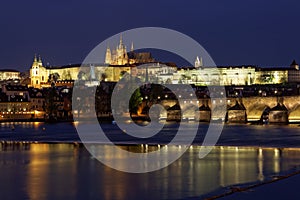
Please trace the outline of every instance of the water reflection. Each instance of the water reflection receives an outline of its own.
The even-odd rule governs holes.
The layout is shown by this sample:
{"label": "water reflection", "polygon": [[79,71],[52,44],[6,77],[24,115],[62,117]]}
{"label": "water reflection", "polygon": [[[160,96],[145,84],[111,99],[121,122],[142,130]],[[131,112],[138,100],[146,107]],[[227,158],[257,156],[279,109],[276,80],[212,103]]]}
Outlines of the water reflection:
{"label": "water reflection", "polygon": [[[215,147],[211,153],[203,159],[198,159],[199,146],[192,146],[178,161],[159,171],[143,174],[129,174],[117,171],[102,165],[87,152],[82,145],[74,144],[33,144],[21,143],[0,143],[0,176],[2,180],[0,184],[0,196],[4,199],[60,199],[64,198],[120,199],[177,199],[200,196],[215,190],[235,184],[241,184],[269,179],[273,176],[300,166],[300,149],[294,148],[265,148],[231,147]],[[134,145],[130,146],[120,146],[120,148],[135,152],[145,152],[145,145]],[[122,155],[114,155],[106,144],[103,153],[108,158],[116,158],[122,160]],[[165,146],[148,145],[147,150],[152,151]],[[176,151],[178,146],[167,146],[166,151]]]}
{"label": "water reflection", "polygon": [[58,197],[64,198],[70,195],[75,196],[74,191],[70,188],[75,182],[67,176],[68,174],[76,176],[77,165],[75,164],[77,156],[73,153],[74,151],[74,145],[60,144],[31,144],[29,152],[29,159],[30,163],[28,167],[26,179],[26,190],[28,194],[29,199],[36,200],[44,199],[48,198],[54,193]]}

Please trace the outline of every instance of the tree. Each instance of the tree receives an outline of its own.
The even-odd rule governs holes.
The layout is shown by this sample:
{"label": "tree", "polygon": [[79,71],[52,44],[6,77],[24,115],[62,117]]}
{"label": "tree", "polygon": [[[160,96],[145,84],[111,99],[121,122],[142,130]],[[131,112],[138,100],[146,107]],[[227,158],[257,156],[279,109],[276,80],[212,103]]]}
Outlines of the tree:
{"label": "tree", "polygon": [[80,71],[77,76],[78,80],[85,80],[86,78],[86,76],[85,72],[81,71]]}
{"label": "tree", "polygon": [[72,80],[72,77],[70,71],[68,69],[66,76],[67,81],[68,80]]}
{"label": "tree", "polygon": [[45,98],[45,108],[46,112],[49,116],[49,119],[52,120],[56,118],[56,115],[58,107],[56,103],[55,105],[55,99],[58,95],[55,86],[54,88],[54,84],[52,84],[52,86],[47,92]]}
{"label": "tree", "polygon": [[62,75],[62,80],[66,80],[66,70],[63,70]]}
{"label": "tree", "polygon": [[62,77],[60,77],[64,80],[71,80],[72,78],[69,70],[64,70],[62,74]]}
{"label": "tree", "polygon": [[121,71],[120,74],[120,79],[124,77],[123,76],[128,72],[124,71]]}
{"label": "tree", "polygon": [[53,82],[51,81],[57,82],[57,81],[60,77],[60,76],[57,72],[55,73],[49,74],[48,81],[49,82]]}
{"label": "tree", "polygon": [[141,103],[142,103],[142,99],[139,87],[138,89],[135,90],[130,99],[129,104],[129,109],[130,115],[135,114],[137,114],[138,109]]}
{"label": "tree", "polygon": [[149,94],[149,101],[155,102],[160,101],[159,99],[162,94],[163,94],[163,90],[164,90],[163,86],[159,84],[151,84],[151,90]]}

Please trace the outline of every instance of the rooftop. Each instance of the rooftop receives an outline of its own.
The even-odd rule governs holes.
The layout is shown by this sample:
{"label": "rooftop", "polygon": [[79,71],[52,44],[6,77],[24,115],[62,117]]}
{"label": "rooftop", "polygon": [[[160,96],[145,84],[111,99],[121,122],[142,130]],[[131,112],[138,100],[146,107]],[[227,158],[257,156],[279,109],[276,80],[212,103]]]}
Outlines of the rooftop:
{"label": "rooftop", "polygon": [[12,69],[0,69],[0,72],[20,72],[20,71]]}

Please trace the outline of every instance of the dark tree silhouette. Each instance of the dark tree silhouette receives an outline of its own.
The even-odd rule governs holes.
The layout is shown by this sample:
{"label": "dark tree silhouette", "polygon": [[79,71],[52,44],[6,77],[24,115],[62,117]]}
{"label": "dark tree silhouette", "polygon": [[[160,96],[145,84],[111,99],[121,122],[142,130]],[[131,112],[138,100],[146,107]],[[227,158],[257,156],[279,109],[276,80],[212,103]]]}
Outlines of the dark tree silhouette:
{"label": "dark tree silhouette", "polygon": [[55,87],[54,88],[54,84],[52,84],[52,86],[47,92],[45,96],[45,108],[46,112],[49,116],[49,120],[52,120],[56,118],[57,108],[58,110],[58,106],[59,105],[55,104],[55,99],[58,95],[58,94]]}
{"label": "dark tree silhouette", "polygon": [[52,81],[56,82],[57,82],[57,81],[60,77],[60,76],[57,72],[55,73],[49,74],[48,81],[49,82],[54,82]]}
{"label": "dark tree silhouette", "polygon": [[133,114],[137,114],[138,109],[141,103],[142,103],[141,92],[140,94],[140,90],[139,88],[135,90],[130,99],[129,104],[129,111],[131,115]]}

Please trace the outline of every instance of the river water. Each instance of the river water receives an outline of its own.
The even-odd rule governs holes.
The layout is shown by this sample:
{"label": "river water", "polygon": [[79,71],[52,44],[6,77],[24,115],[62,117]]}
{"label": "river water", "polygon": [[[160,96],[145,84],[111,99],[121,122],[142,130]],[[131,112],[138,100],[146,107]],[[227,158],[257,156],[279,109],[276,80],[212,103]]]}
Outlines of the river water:
{"label": "river water", "polygon": [[[91,156],[84,146],[78,143],[80,140],[72,123],[47,124],[43,123],[26,123],[14,123],[14,130],[12,130],[11,123],[0,123],[0,130],[0,157],[0,199],[144,199],[197,199],[212,196],[229,190],[232,185],[241,185],[271,180],[275,176],[285,174],[300,169],[300,131],[297,125],[278,126],[244,125],[225,125],[221,137],[216,147],[204,159],[199,159],[199,150],[203,137],[202,131],[207,129],[207,124],[200,124],[199,132],[192,147],[187,150],[181,158],[167,167],[157,171],[141,174],[131,174],[117,171],[105,166]],[[146,140],[137,140],[121,135],[115,125],[106,124],[102,126],[116,143],[124,144],[152,142],[154,149],[156,143],[166,144],[176,130],[177,124],[168,124],[163,134],[150,141]],[[132,151],[140,152],[141,145],[128,145],[124,147]],[[105,150],[109,145],[103,144]],[[123,155],[118,155],[121,159]]]}

